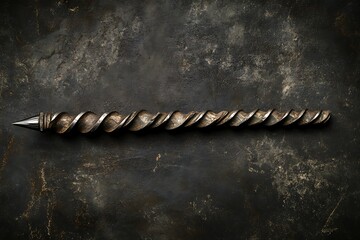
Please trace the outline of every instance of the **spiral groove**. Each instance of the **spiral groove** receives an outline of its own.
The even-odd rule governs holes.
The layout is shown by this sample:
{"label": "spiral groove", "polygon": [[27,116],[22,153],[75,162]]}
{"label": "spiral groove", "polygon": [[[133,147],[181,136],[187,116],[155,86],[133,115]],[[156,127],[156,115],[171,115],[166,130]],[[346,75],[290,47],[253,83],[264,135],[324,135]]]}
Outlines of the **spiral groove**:
{"label": "spiral groove", "polygon": [[285,126],[296,125],[323,124],[329,120],[330,116],[330,111],[315,111],[305,110],[299,111],[291,110],[286,112],[282,112],[275,110],[261,111],[263,110],[257,110],[250,112],[245,112],[242,110],[237,110],[233,111],[222,111],[217,113],[209,111],[183,113],[176,111],[167,113],[163,112],[152,114],[146,111],[142,111],[134,112],[128,115],[122,115],[117,112],[104,113],[100,116],[90,111],[81,113],[75,116],[69,114],[64,112],[53,114],[43,113],[42,129],[55,131],[60,134],[76,131],[83,133],[89,133],[101,130],[109,133],[121,129],[126,129],[132,131],[139,131],[145,129],[151,129],[161,127],[170,130],[181,128],[192,127],[203,128],[213,126],[221,126],[225,125],[233,127],[245,126],[262,125],[268,126],[279,125]]}

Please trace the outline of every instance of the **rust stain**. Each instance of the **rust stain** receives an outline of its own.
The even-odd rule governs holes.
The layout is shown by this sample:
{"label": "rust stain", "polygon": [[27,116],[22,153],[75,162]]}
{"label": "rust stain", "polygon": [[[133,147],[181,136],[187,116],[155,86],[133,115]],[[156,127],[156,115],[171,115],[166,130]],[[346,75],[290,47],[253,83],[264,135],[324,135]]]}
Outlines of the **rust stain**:
{"label": "rust stain", "polygon": [[1,174],[5,167],[8,161],[8,158],[13,146],[14,138],[12,135],[9,140],[5,151],[3,155],[0,167],[0,174]]}
{"label": "rust stain", "polygon": [[[28,221],[28,226],[30,234],[31,239],[35,238],[35,240],[40,233],[41,236],[41,230],[37,228],[34,229],[31,224],[30,217],[38,215],[38,209],[42,207],[46,209],[46,217],[47,221],[45,225],[46,227],[46,233],[49,237],[51,235],[53,211],[56,205],[55,200],[55,194],[52,188],[48,187],[48,183],[46,177],[46,162],[43,162],[40,168],[36,177],[32,178],[31,181],[30,193],[31,197],[29,201],[25,210],[20,217]],[[46,205],[41,205],[41,200],[46,197]]]}

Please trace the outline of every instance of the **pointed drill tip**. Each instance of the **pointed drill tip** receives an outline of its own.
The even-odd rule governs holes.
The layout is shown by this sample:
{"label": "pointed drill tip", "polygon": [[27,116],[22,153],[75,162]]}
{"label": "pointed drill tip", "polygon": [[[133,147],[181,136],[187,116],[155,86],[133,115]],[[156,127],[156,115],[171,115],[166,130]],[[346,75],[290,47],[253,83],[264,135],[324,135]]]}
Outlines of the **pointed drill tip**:
{"label": "pointed drill tip", "polygon": [[40,130],[39,120],[39,116],[34,116],[23,120],[12,123],[13,125],[18,126],[35,130]]}
{"label": "pointed drill tip", "polygon": [[23,126],[24,125],[23,121],[20,121],[12,123],[14,125],[19,126]]}

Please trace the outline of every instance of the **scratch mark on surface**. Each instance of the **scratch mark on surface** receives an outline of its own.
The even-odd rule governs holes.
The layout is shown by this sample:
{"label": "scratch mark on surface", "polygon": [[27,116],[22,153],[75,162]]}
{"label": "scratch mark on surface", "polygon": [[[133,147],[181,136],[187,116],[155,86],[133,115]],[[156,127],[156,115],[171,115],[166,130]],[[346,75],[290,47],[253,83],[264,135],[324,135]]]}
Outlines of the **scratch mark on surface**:
{"label": "scratch mark on surface", "polygon": [[[284,142],[284,138],[282,141],[275,141],[265,136],[262,140],[252,141],[252,144],[246,150],[248,153],[248,171],[257,174],[263,174],[269,172],[272,174],[272,185],[275,187],[283,201],[283,205],[292,208],[302,207],[299,204],[298,197],[304,199],[309,197],[321,189],[323,190],[332,188],[331,184],[324,175],[318,173],[325,171],[332,173],[336,171],[336,163],[333,161],[325,163],[316,159],[303,159],[299,154],[297,150]],[[234,166],[238,168],[243,166],[241,162]],[[251,151],[255,149],[258,151]]]}
{"label": "scratch mark on surface", "polygon": [[[53,211],[55,207],[55,195],[54,190],[48,187],[48,182],[46,178],[46,172],[45,170],[46,162],[43,162],[39,171],[38,170],[37,178],[33,178],[31,181],[31,188],[30,192],[31,198],[28,204],[26,209],[20,217],[28,221],[29,234],[31,239],[38,239],[37,236],[41,236],[41,230],[38,228],[32,226],[31,221],[31,217],[39,214],[39,208],[43,207],[46,211],[46,215],[47,223],[45,224],[46,228],[46,233],[49,237],[51,235],[52,221]],[[44,197],[46,200],[46,205],[41,204]]]}
{"label": "scratch mark on surface", "polygon": [[333,216],[343,199],[344,195],[343,194],[332,211],[328,217],[321,231],[321,232],[326,233],[332,233],[332,232],[337,230],[339,228],[329,228],[329,224],[331,223]]}
{"label": "scratch mark on surface", "polygon": [[79,6],[77,6],[73,8],[72,8],[67,9],[71,12],[77,12],[79,10]]}
{"label": "scratch mark on surface", "polygon": [[3,155],[0,167],[0,174],[1,174],[5,167],[8,161],[9,154],[11,151],[13,145],[14,139],[14,138],[12,135],[9,140],[5,151]]}
{"label": "scratch mark on surface", "polygon": [[[52,204],[52,200],[50,197],[47,202],[46,211],[47,219],[47,223],[46,227],[47,229],[47,233],[50,237],[51,233],[52,215],[54,206]],[[40,195],[43,193],[52,192],[47,186],[47,182],[45,172],[45,167],[46,163],[45,161],[41,169],[40,170],[41,190]]]}
{"label": "scratch mark on surface", "polygon": [[160,164],[159,162],[161,158],[161,154],[159,154],[161,153],[157,154],[155,161],[156,159],[156,164],[152,171],[155,172],[156,172],[156,171]]}
{"label": "scratch mark on surface", "polygon": [[53,205],[51,200],[50,199],[47,203],[47,212],[46,210],[47,216],[47,220],[48,220],[47,224],[46,228],[47,226],[47,233],[49,237],[51,234],[52,221],[52,217],[53,213],[54,205]]}
{"label": "scratch mark on surface", "polygon": [[41,184],[42,182],[41,187],[41,192],[45,192],[48,191],[46,178],[45,177],[45,172],[44,165],[46,164],[45,162],[40,171]]}
{"label": "scratch mark on surface", "polygon": [[[34,207],[35,201],[35,194],[31,194],[31,199],[27,205],[27,207],[25,211],[23,213],[21,217],[26,218],[26,219],[29,218],[30,212],[33,207]],[[31,188],[30,192],[33,193],[35,190],[35,182],[33,181],[31,181]],[[29,227],[31,227],[30,225]]]}

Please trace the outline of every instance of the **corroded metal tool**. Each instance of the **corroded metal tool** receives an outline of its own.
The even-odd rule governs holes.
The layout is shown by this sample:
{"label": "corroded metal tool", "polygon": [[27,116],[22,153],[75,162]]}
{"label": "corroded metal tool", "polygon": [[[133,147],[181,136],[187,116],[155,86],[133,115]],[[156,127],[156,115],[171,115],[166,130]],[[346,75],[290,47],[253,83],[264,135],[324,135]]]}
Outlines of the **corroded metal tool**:
{"label": "corroded metal tool", "polygon": [[227,126],[234,127],[259,125],[270,126],[279,125],[283,126],[294,125],[317,125],[326,123],[330,118],[330,111],[325,111],[321,110],[315,111],[306,110],[298,111],[292,110],[285,112],[274,110],[263,111],[257,110],[250,112],[246,112],[242,110],[214,112],[208,111],[183,113],[176,111],[167,113],[161,112],[153,114],[143,110],[126,115],[122,115],[117,112],[106,113],[99,115],[89,111],[81,113],[77,115],[72,115],[65,112],[55,113],[41,113],[38,115],[12,124],[41,131],[53,131],[60,134],[68,133],[72,131],[77,131],[81,133],[89,133],[101,130],[109,133],[121,129],[126,129],[132,131],[138,131],[144,129],[163,128],[167,130],[190,127],[203,128],[213,126]]}

